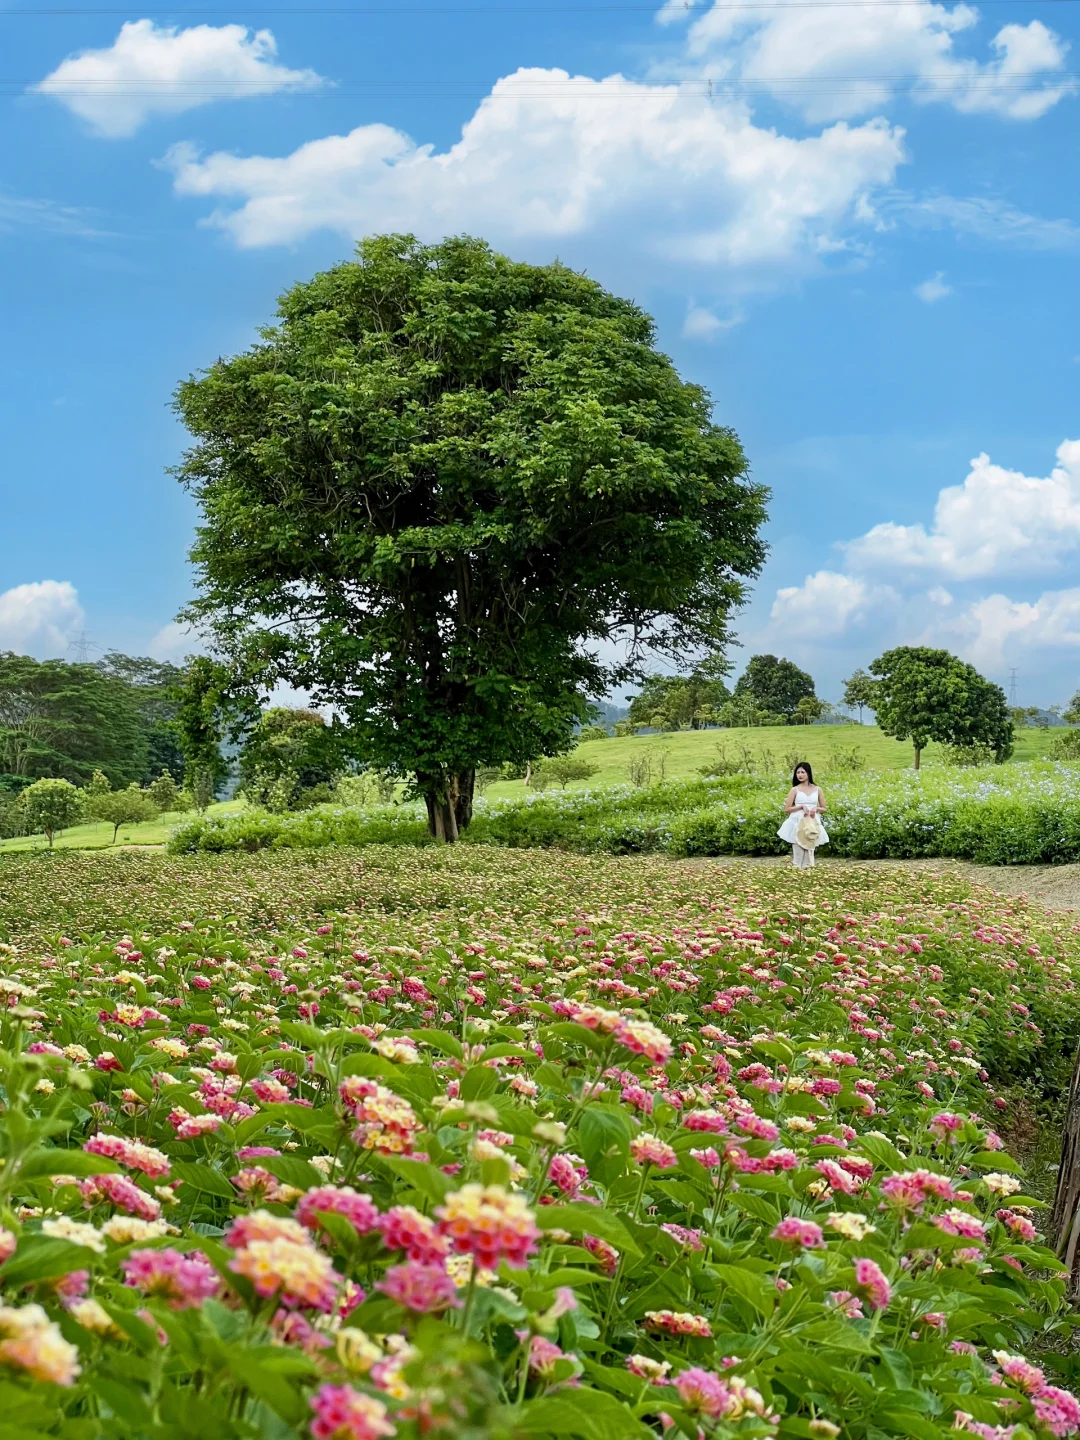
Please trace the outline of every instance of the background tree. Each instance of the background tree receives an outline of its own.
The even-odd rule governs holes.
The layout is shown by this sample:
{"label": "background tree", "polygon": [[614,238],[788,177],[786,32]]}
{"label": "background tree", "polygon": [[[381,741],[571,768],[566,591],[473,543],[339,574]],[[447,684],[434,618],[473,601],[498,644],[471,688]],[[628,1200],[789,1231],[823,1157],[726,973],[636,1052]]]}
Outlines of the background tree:
{"label": "background tree", "polygon": [[944,650],[925,647],[897,647],[872,662],[870,669],[879,682],[875,707],[878,726],[886,734],[901,740],[911,739],[914,749],[914,769],[919,770],[922,749],[931,741],[960,747],[984,744],[990,748],[999,764],[1013,752],[1013,728],[1004,691],[982,677],[976,669]]}
{"label": "background tree", "polygon": [[167,813],[177,812],[180,806],[180,790],[171,772],[166,768],[147,786],[147,793],[160,812]]}
{"label": "background tree", "polygon": [[175,693],[176,709],[173,725],[185,762],[186,788],[198,810],[203,812],[214,798],[229,769],[222,747],[228,738],[235,738],[254,723],[258,713],[250,690],[236,683],[236,678],[224,665],[205,656],[195,656],[189,660],[180,686]]}
{"label": "background tree", "polygon": [[[708,395],[682,379],[655,346],[654,324],[640,309],[566,267],[518,265],[471,238],[425,246],[408,236],[363,241],[357,258],[292,289],[279,302],[279,321],[252,349],[179,386],[176,408],[196,441],[178,473],[201,507],[202,523],[193,551],[202,595],[187,613],[244,680],[293,683],[346,720],[365,762],[413,777],[435,835],[451,842],[470,818],[476,766],[530,760],[564,751],[593,699],[638,676],[646,648],[671,657],[724,647],[731,612],[761,565],[765,491],[746,477],[746,462],[735,434],[712,423]],[[628,637],[629,653],[617,660],[604,642]]]}
{"label": "background tree", "polygon": [[811,724],[821,719],[826,709],[825,703],[815,696],[803,696],[797,703],[794,717],[797,723]]}
{"label": "background tree", "polygon": [[343,768],[338,731],[327,725],[324,715],[309,709],[274,707],[264,711],[246,735],[239,757],[241,782],[247,789],[257,773],[275,780],[287,775],[293,777],[295,788],[302,791],[331,786]]}
{"label": "background tree", "polygon": [[815,698],[815,686],[812,677],[789,660],[769,655],[759,655],[751,658],[735,686],[733,696],[737,708],[739,702],[748,702],[756,709],[780,716],[788,723],[793,723],[801,699]]}
{"label": "background tree", "polygon": [[1062,717],[1065,722],[1070,725],[1080,725],[1080,689],[1073,696],[1063,713]]}
{"label": "background tree", "polygon": [[859,723],[863,724],[863,712],[865,708],[874,709],[877,682],[863,669],[859,668],[844,683],[843,700],[844,706],[858,710]]}
{"label": "background tree", "polygon": [[92,796],[87,799],[85,810],[87,817],[113,825],[112,845],[116,844],[118,832],[121,825],[143,823],[156,819],[160,812],[149,793],[133,783],[129,787]]}
{"label": "background tree", "polygon": [[146,657],[133,657],[117,652],[109,652],[95,665],[103,674],[121,681],[131,689],[133,700],[139,712],[146,741],[146,769],[139,777],[140,784],[146,784],[166,769],[180,786],[184,780],[184,758],[175,729],[179,687],[183,681],[183,668]]}
{"label": "background tree", "polygon": [[59,660],[37,661],[29,657],[6,652],[0,654],[0,770],[22,779],[59,777],[82,783],[98,768],[115,784],[125,784],[140,777],[146,769],[147,741],[132,687],[116,676],[105,675],[95,664],[72,664]]}
{"label": "background tree", "polygon": [[76,824],[82,817],[83,801],[78,789],[67,780],[60,778],[44,778],[32,784],[23,791],[19,802],[24,814],[27,834],[45,834],[50,849],[53,848],[55,834]]}

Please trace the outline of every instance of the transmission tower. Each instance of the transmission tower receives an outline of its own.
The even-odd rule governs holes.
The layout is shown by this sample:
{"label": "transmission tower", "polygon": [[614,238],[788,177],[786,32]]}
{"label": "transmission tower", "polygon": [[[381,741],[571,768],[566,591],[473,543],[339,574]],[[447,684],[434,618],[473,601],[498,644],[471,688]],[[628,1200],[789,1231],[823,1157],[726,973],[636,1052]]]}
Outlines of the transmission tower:
{"label": "transmission tower", "polygon": [[1017,685],[1018,671],[1016,667],[1012,667],[1010,673],[1009,704],[1011,708],[1017,708]]}
{"label": "transmission tower", "polygon": [[74,652],[74,663],[88,663],[90,658],[90,650],[97,650],[103,653],[102,648],[84,631],[69,644],[67,649]]}

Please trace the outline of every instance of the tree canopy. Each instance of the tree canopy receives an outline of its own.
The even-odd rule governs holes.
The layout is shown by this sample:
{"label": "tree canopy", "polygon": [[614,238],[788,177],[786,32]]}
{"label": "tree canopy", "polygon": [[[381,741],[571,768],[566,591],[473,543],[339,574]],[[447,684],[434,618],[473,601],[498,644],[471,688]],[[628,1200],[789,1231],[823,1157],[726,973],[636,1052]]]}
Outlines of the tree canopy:
{"label": "tree canopy", "polygon": [[195,440],[178,472],[203,512],[193,553],[202,594],[188,612],[240,675],[266,686],[283,679],[335,709],[367,763],[414,778],[434,833],[450,841],[470,818],[475,768],[481,764],[526,762],[564,750],[593,699],[640,675],[644,648],[673,657],[724,646],[731,612],[763,560],[764,489],[748,480],[737,436],[712,422],[709,398],[656,349],[653,322],[639,308],[562,265],[517,264],[468,237],[427,246],[406,235],[363,241],[356,258],[293,288],[280,300],[278,320],[248,352],[219,362],[178,387],[176,408]]}
{"label": "tree canopy", "polygon": [[641,691],[631,699],[628,718],[634,726],[656,726],[663,729],[676,730],[686,727],[698,729],[717,720],[722,706],[730,699],[730,693],[722,678],[730,666],[721,653],[708,658],[686,675],[649,674],[644,679]]}
{"label": "tree canopy", "polygon": [[20,784],[40,778],[62,778],[78,784],[88,779],[96,768],[102,770],[113,784],[126,784],[145,777],[149,745],[142,716],[131,685],[93,664],[70,664],[61,660],[38,661],[28,656],[0,652],[0,770]]}
{"label": "tree canopy", "polygon": [[865,708],[874,709],[878,683],[863,669],[859,667],[844,683],[843,702],[847,707],[857,709],[861,725],[863,713]]}
{"label": "tree canopy", "polygon": [[263,712],[246,736],[239,758],[240,778],[246,788],[258,777],[275,780],[288,776],[293,778],[300,791],[332,784],[342,768],[337,732],[319,712],[301,708],[271,707]]}
{"label": "tree canopy", "polygon": [[1003,689],[982,677],[976,669],[945,650],[925,647],[897,647],[871,662],[870,671],[877,681],[874,704],[878,726],[885,734],[914,743],[914,768],[920,767],[921,752],[930,741],[960,747],[987,745],[1000,763],[1013,752],[1013,727]]}
{"label": "tree canopy", "polygon": [[799,701],[816,698],[813,678],[789,660],[767,654],[753,656],[736,684],[733,697],[735,701],[745,700],[761,711],[784,717],[788,723],[793,723],[799,716]]}

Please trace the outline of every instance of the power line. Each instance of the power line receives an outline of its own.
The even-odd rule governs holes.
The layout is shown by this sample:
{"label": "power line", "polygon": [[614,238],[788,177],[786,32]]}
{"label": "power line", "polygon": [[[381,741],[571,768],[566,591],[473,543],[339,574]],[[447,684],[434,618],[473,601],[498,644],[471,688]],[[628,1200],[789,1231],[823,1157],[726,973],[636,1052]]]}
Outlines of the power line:
{"label": "power line", "polygon": [[1009,703],[1011,708],[1017,708],[1017,685],[1018,671],[1016,667],[1010,668],[1010,680]]}
{"label": "power line", "polygon": [[68,650],[74,651],[74,663],[84,664],[89,662],[90,650],[97,650],[104,654],[103,649],[84,630],[67,646]]}

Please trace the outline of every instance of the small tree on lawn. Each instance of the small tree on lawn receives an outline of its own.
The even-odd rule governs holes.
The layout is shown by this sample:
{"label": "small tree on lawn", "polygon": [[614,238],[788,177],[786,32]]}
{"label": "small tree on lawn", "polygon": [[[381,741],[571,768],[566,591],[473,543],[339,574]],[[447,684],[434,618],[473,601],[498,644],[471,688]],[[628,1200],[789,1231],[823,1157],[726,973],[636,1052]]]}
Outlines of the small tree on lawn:
{"label": "small tree on lawn", "polygon": [[94,818],[113,826],[112,844],[116,845],[118,830],[122,825],[148,822],[158,818],[159,808],[148,792],[133,783],[128,788],[92,797],[87,803],[87,813]]}
{"label": "small tree on lawn", "polygon": [[348,727],[357,759],[406,777],[425,801],[432,835],[452,842],[471,817],[476,768],[483,764],[524,763],[567,750],[593,699],[639,676],[648,650],[673,658],[725,647],[731,615],[763,560],[764,489],[747,478],[745,458],[735,434],[713,422],[711,401],[656,348],[654,324],[639,308],[565,266],[516,264],[477,240],[458,237],[429,247],[406,235],[362,241],[357,258],[295,287],[280,300],[278,321],[249,352],[221,361],[179,387],[176,407],[195,441],[179,472],[203,512],[194,553],[202,592],[188,616],[243,679],[301,687]]}
{"label": "small tree on lawn", "polygon": [[1003,689],[982,677],[976,669],[944,650],[921,647],[897,647],[875,660],[869,669],[877,679],[875,706],[878,725],[884,733],[900,740],[911,739],[914,749],[914,769],[919,770],[922,749],[931,741],[959,747],[986,744],[999,762],[1007,759],[1013,748],[1013,727]]}
{"label": "small tree on lawn", "polygon": [[167,813],[177,812],[180,802],[180,790],[172,774],[167,770],[163,770],[159,776],[151,782],[147,788],[149,796],[160,812]]}
{"label": "small tree on lawn", "polygon": [[53,848],[55,834],[77,823],[82,818],[83,800],[78,789],[65,779],[42,779],[23,790],[19,802],[25,815],[27,832],[32,835],[42,833],[46,836],[49,848]]}
{"label": "small tree on lawn", "polygon": [[877,691],[877,682],[863,669],[859,668],[844,682],[843,705],[858,710],[859,724],[863,724],[863,711],[867,708],[873,709],[875,705],[875,698]]}

